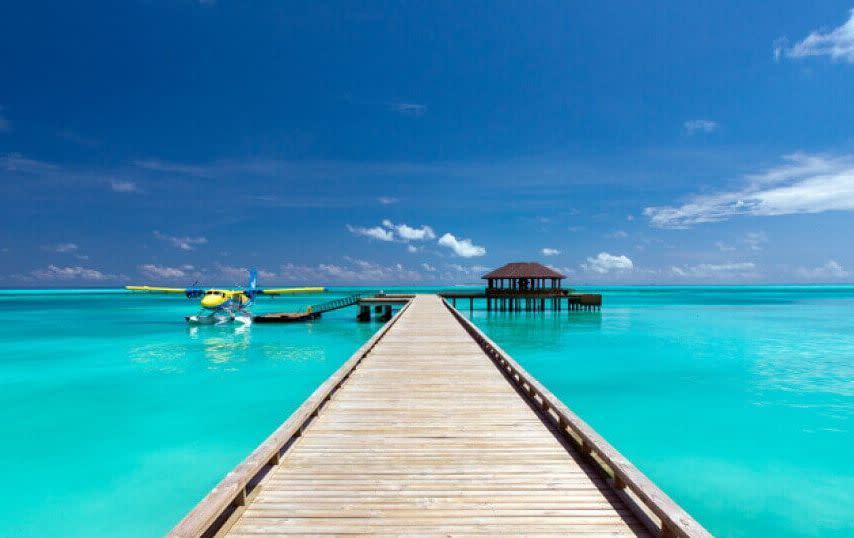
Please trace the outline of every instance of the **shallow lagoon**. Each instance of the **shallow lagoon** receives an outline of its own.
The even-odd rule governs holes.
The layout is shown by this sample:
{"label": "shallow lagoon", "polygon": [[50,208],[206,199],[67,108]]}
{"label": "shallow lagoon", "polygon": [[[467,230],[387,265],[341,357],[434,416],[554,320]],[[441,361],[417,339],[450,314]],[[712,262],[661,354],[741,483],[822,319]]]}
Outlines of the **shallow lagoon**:
{"label": "shallow lagoon", "polygon": [[[854,466],[848,456],[854,443],[851,429],[854,383],[854,287],[660,288],[605,288],[605,309],[600,313],[575,312],[520,314],[472,312],[475,322],[713,532],[722,536],[849,536],[853,534]],[[80,292],[0,292],[0,471],[6,479],[0,510],[3,535],[150,536],[164,533],[379,327],[354,322],[355,309],[344,310],[308,324],[236,326],[187,328],[181,317],[194,311],[192,303],[171,297],[88,290]],[[291,310],[348,292],[342,289],[322,296],[262,300],[255,311]]]}

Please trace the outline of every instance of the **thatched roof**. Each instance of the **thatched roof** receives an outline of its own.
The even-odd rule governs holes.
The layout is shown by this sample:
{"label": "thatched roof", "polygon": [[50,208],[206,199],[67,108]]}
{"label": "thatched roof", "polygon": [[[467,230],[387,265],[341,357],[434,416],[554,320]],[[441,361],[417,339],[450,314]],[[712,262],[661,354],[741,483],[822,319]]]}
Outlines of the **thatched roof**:
{"label": "thatched roof", "polygon": [[565,276],[554,270],[541,264],[533,262],[516,262],[509,263],[483,276],[482,279],[489,279],[508,278],[512,279],[519,278],[552,278],[563,279]]}

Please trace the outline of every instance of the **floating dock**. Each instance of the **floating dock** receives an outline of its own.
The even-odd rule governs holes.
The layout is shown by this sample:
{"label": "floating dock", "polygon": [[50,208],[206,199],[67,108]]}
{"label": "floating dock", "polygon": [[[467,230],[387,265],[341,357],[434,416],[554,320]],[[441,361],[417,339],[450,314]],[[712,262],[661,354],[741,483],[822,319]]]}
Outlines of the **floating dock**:
{"label": "floating dock", "polygon": [[229,474],[169,533],[172,537],[352,534],[420,535],[503,534],[708,537],[708,532],[593,430],[449,304],[437,295],[418,295],[411,300],[301,405],[275,432]]}

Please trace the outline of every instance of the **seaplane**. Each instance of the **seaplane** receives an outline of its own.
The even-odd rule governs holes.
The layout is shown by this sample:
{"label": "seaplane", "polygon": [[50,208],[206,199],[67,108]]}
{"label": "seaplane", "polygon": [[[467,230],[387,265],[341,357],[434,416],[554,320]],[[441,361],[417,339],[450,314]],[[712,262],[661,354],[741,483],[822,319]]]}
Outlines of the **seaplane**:
{"label": "seaplane", "polygon": [[257,296],[262,295],[274,296],[287,294],[318,293],[325,291],[324,287],[309,287],[275,288],[262,289],[257,287],[257,271],[254,267],[249,272],[249,278],[248,285],[244,288],[231,289],[209,288],[198,287],[195,283],[192,287],[182,288],[128,285],[126,289],[139,292],[183,294],[189,299],[200,299],[201,310],[198,314],[185,316],[187,322],[194,325],[211,324],[219,324],[236,321],[246,324],[251,323],[252,315],[249,309],[254,303]]}

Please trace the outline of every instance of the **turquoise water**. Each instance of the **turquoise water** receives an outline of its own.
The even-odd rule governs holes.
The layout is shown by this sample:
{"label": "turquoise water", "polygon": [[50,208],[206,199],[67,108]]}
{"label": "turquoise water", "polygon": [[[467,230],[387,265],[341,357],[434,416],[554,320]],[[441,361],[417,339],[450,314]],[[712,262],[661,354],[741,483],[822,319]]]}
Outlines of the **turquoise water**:
{"label": "turquoise water", "polygon": [[852,418],[854,405],[854,288],[796,287],[720,288],[616,288],[604,290],[605,307],[601,313],[515,314],[475,312],[473,318],[484,331],[717,536],[854,536],[854,440]]}
{"label": "turquoise water", "polygon": [[[854,287],[672,288],[605,288],[605,308],[601,313],[519,314],[472,312],[475,322],[715,534],[722,536],[854,536],[854,464],[849,456],[854,445],[851,429],[854,385]],[[377,329],[378,324],[356,324],[352,308],[308,324],[235,326],[188,328],[181,317],[195,311],[191,303],[174,297],[85,290],[81,292],[0,292],[0,472],[5,486],[0,494],[0,536],[153,536],[166,531]],[[290,310],[347,292],[339,289],[337,294],[261,301],[255,311]]]}
{"label": "turquoise water", "polygon": [[[351,311],[332,312],[318,322],[282,325],[253,325],[246,330],[233,326],[188,328],[182,317],[197,310],[183,297],[88,292],[82,293],[0,293],[0,449],[0,472],[4,486],[0,492],[0,536],[155,536],[164,534],[236,464],[246,456],[379,327],[377,323],[357,324]],[[291,310],[334,295],[279,299],[260,300],[256,311]]]}

